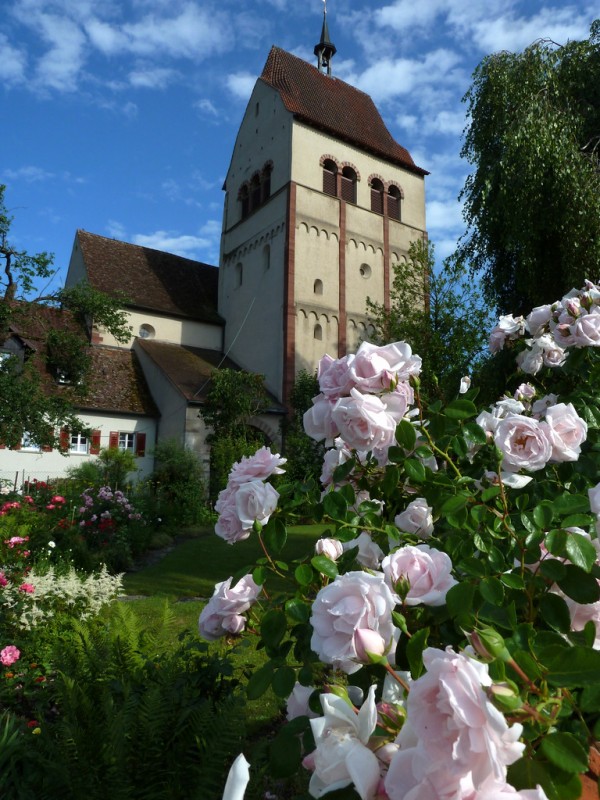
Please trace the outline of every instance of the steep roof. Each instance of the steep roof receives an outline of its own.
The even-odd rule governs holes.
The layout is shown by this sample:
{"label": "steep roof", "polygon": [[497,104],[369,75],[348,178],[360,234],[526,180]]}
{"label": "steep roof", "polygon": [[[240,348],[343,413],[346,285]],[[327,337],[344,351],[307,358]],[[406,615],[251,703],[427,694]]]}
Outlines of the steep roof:
{"label": "steep roof", "polygon": [[126,295],[131,306],[179,317],[184,317],[217,324],[224,323],[217,311],[218,271],[216,267],[172,254],[100,236],[79,229],[76,235],[80,246],[89,281],[96,289],[111,295],[117,289]]}
{"label": "steep roof", "polygon": [[407,150],[396,142],[387,129],[373,101],[367,94],[336,78],[325,75],[307,62],[273,45],[268,57],[260,79],[278,91],[286,109],[309,125],[323,130],[360,148],[401,166],[421,176],[429,173],[417,166]]}
{"label": "steep roof", "polygon": [[[195,402],[202,403],[211,387],[211,376],[214,370],[218,368],[239,370],[239,366],[219,352],[213,350],[144,339],[137,339],[135,345],[151,358],[156,365],[168,378],[188,402]],[[270,395],[271,405],[270,410],[284,412],[283,406],[274,398]]]}
{"label": "steep roof", "polygon": [[153,400],[135,353],[127,349],[97,346],[90,346],[91,367],[86,382],[86,392],[84,397],[77,393],[72,385],[57,383],[46,362],[46,337],[51,330],[61,330],[80,334],[87,339],[87,333],[70,311],[33,303],[17,302],[14,307],[9,326],[9,336],[18,338],[27,349],[27,357],[32,360],[41,380],[44,392],[49,395],[65,396],[77,410],[91,410],[108,413],[134,414],[158,417],[159,413]]}

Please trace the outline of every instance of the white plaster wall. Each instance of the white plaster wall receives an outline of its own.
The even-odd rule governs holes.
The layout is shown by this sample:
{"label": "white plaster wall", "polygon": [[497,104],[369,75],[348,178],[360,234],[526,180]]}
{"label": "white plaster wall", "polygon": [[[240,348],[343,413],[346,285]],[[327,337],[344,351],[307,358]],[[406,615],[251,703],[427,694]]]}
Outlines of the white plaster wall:
{"label": "white plaster wall", "polygon": [[159,341],[198,347],[214,350],[221,350],[223,339],[223,329],[221,325],[199,322],[186,319],[169,317],[147,311],[126,310],[127,320],[133,331],[133,335],[128,344],[123,345],[116,341],[112,335],[100,328],[96,328],[102,339],[102,343],[106,345],[131,348],[140,332],[140,326],[145,325],[150,325],[156,333],[152,338]]}
{"label": "white plaster wall", "polygon": [[[62,455],[57,449],[49,452],[0,449],[0,478],[14,481],[17,476],[19,486],[23,479],[31,479],[46,480],[65,476],[68,468],[77,466],[85,461],[93,461],[97,456],[82,454],[72,454]],[[101,434],[100,448],[109,447],[109,435],[111,431],[128,432],[140,432],[146,434],[145,456],[135,460],[139,471],[129,476],[133,481],[143,480],[153,472],[154,459],[152,454],[156,439],[156,423],[154,419],[144,418],[136,419],[128,416],[82,413],[77,415],[84,425],[93,430],[100,430]]]}

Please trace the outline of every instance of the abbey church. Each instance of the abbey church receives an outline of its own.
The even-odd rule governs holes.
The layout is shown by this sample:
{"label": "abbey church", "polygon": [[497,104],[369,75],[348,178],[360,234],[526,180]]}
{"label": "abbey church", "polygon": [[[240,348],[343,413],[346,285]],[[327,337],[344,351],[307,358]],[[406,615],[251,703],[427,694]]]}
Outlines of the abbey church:
{"label": "abbey church", "polygon": [[[219,267],[78,230],[75,239],[66,285],[86,279],[96,288],[109,293],[118,287],[129,299],[127,309],[134,334],[128,345],[119,344],[102,330],[92,329],[94,381],[77,414],[92,431],[91,437],[72,436],[69,457],[37,450],[34,445],[11,452],[9,472],[61,474],[75,460],[110,445],[132,450],[138,457],[141,477],[152,472],[152,449],[157,441],[176,438],[207,464],[206,430],[198,414],[214,368],[225,366],[261,373],[273,402],[269,413],[253,421],[275,443],[296,373],[303,369],[313,371],[324,353],[340,357],[368,337],[366,298],[387,304],[393,265],[405,261],[410,242],[426,237],[424,179],[428,172],[415,164],[408,151],[392,138],[370,96],[335,77],[333,66],[336,49],[329,36],[326,12],[313,65],[277,47],[272,47],[242,119],[223,188],[225,193]],[[12,347],[36,348],[36,333],[14,330]]]}

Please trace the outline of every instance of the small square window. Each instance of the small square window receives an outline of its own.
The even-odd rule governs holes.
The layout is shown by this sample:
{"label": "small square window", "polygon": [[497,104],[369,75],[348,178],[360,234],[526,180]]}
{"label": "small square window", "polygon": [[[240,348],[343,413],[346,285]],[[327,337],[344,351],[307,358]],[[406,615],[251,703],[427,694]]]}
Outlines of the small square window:
{"label": "small square window", "polygon": [[28,432],[24,432],[22,436],[21,443],[21,450],[32,452],[39,452],[41,448],[39,446],[33,439],[31,434]]}
{"label": "small square window", "polygon": [[78,434],[72,433],[70,439],[70,447],[69,449],[70,453],[79,454],[88,454],[88,437],[82,434]]}
{"label": "small square window", "polygon": [[120,432],[118,442],[118,449],[123,450],[129,450],[134,451],[135,447],[135,433]]}

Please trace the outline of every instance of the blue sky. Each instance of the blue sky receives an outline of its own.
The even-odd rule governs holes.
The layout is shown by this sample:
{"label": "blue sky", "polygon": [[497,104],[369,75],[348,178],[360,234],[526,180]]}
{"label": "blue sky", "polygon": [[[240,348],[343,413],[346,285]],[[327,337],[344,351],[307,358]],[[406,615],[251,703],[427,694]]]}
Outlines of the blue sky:
{"label": "blue sky", "polygon": [[[6,202],[14,217],[13,244],[31,253],[43,250],[55,253],[56,288],[62,283],[77,228],[217,264],[224,180],[235,136],[253,85],[273,43],[314,63],[313,48],[320,35],[323,0],[55,0],[3,0],[0,27],[0,89],[2,100],[0,128],[0,182],[7,185]],[[485,55],[501,49],[519,51],[538,38],[549,38],[559,43],[588,37],[591,21],[600,15],[600,0],[561,2],[499,0],[328,0],[329,29],[338,51],[332,62],[333,74],[371,94],[392,134],[431,175],[426,180],[427,226],[440,258],[450,253],[464,230],[458,196],[470,167],[460,159],[461,136],[466,120],[462,97],[470,84],[472,71]]]}

